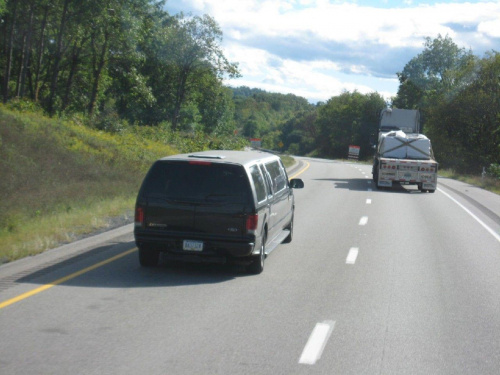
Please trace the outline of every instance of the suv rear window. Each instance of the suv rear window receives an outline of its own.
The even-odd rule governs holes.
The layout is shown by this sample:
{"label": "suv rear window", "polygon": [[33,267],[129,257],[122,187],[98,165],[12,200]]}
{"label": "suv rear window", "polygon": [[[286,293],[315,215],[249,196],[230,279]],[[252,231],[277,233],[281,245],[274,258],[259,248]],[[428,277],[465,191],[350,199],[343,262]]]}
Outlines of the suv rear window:
{"label": "suv rear window", "polygon": [[235,165],[212,163],[168,162],[159,161],[153,165],[144,182],[140,192],[141,196],[159,197],[179,201],[244,203],[249,201],[250,189],[246,173],[243,167]]}

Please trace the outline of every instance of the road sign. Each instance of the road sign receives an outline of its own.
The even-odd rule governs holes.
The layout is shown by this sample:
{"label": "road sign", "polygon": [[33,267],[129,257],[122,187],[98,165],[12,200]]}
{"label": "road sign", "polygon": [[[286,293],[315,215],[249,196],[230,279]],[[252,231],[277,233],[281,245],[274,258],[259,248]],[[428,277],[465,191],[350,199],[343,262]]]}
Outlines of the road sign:
{"label": "road sign", "polygon": [[260,138],[252,138],[250,139],[251,145],[251,147],[256,148],[260,148],[262,143],[262,142]]}
{"label": "road sign", "polygon": [[349,146],[348,159],[351,160],[358,160],[360,151],[360,146],[351,145]]}

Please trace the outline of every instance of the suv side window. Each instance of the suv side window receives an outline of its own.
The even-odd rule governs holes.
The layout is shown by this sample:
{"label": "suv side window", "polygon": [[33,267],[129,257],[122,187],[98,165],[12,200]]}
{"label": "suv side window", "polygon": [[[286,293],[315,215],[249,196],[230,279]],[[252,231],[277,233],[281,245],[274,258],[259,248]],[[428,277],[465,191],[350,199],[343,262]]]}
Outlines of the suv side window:
{"label": "suv side window", "polygon": [[285,184],[288,188],[289,186],[289,179],[288,175],[286,171],[286,169],[281,159],[279,161],[280,169],[285,179]]}
{"label": "suv side window", "polygon": [[262,164],[260,164],[259,167],[263,176],[264,176],[265,184],[267,188],[267,191],[268,197],[272,197],[274,193],[273,192],[271,180],[271,178],[269,174]]}
{"label": "suv side window", "polygon": [[286,179],[285,174],[278,161],[272,161],[274,162],[267,163],[265,166],[270,175],[272,180],[273,188],[274,192],[278,192],[282,190],[286,187]]}
{"label": "suv side window", "polygon": [[255,165],[250,167],[250,171],[252,179],[254,184],[257,197],[257,201],[260,202],[264,201],[266,198],[266,191],[264,183],[264,179],[257,165]]}

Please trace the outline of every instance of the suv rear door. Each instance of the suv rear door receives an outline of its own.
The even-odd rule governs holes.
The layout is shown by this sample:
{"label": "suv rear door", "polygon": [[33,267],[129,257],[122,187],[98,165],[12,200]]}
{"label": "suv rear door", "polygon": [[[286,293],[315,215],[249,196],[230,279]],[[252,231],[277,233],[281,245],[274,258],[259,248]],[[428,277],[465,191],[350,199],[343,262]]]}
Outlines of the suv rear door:
{"label": "suv rear door", "polygon": [[180,235],[191,235],[194,239],[206,237],[229,236],[241,236],[245,234],[246,226],[246,214],[251,212],[252,203],[249,184],[245,169],[241,166],[200,161],[159,161],[154,166],[146,179],[140,194],[142,198],[147,200],[145,215],[145,226],[149,229],[160,229],[170,232],[176,232]]}

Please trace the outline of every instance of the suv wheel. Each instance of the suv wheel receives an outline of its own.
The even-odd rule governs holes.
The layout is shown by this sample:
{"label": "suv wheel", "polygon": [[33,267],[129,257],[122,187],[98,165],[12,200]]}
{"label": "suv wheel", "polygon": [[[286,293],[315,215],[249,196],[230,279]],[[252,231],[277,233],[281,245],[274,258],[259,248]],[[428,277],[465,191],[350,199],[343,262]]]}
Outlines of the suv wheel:
{"label": "suv wheel", "polygon": [[251,264],[247,266],[247,271],[252,274],[261,274],[264,268],[265,254],[265,248],[266,236],[264,235],[261,246],[259,255]]}
{"label": "suv wheel", "polygon": [[159,259],[159,251],[139,247],[139,262],[141,266],[146,267],[153,267],[158,265]]}

